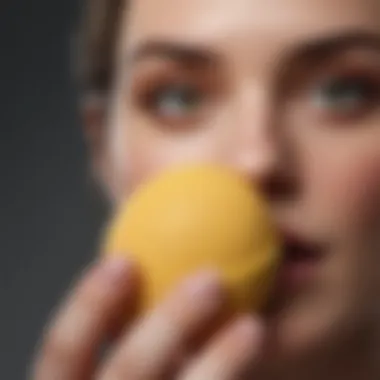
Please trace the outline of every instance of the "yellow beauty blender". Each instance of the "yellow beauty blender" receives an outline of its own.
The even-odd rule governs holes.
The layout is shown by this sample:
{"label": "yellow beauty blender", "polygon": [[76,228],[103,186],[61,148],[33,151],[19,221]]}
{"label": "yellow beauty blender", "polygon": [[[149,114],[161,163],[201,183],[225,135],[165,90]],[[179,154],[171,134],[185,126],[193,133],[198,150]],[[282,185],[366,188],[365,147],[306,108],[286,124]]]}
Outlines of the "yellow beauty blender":
{"label": "yellow beauty blender", "polygon": [[233,311],[241,312],[253,310],[258,311],[263,307],[271,291],[280,257],[280,243],[267,211],[265,202],[257,191],[243,177],[229,169],[212,165],[197,164],[178,167],[164,172],[141,186],[125,203],[107,228],[105,239],[105,251],[109,254],[126,254],[136,262],[143,276],[143,287],[141,297],[142,312],[152,308],[168,294],[183,278],[205,269],[215,269],[219,272],[225,287],[229,294]]}

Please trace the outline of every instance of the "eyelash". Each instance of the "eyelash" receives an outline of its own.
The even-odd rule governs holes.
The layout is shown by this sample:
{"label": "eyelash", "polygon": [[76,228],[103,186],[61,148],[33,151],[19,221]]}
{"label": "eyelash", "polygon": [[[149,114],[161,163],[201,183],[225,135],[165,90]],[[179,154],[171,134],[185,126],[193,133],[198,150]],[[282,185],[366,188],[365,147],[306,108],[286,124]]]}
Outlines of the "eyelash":
{"label": "eyelash", "polygon": [[[309,79],[303,87],[302,95],[303,101],[307,102],[309,109],[317,115],[327,121],[352,122],[369,115],[380,106],[380,70],[376,67],[363,67],[365,68],[344,69],[328,75],[319,76]],[[165,72],[161,75],[147,76],[141,80],[137,80],[135,87],[132,91],[134,101],[137,107],[158,123],[170,127],[183,125],[187,126],[196,124],[204,113],[206,107],[216,95],[215,86],[209,83],[206,77],[200,78],[194,75]],[[160,110],[160,102],[170,99],[168,103],[163,102]],[[174,93],[174,98],[170,98]],[[174,103],[170,101],[174,99]]]}
{"label": "eyelash", "polygon": [[[322,116],[331,117],[335,119],[354,120],[368,114],[379,106],[380,99],[380,74],[371,70],[358,70],[330,76],[325,79],[319,80],[317,84],[311,87],[312,96],[316,94],[320,96],[318,100],[319,104],[312,104]],[[320,98],[327,94],[322,91],[332,91],[332,96],[337,95],[343,95],[341,104],[339,104],[339,98],[337,104],[331,106],[325,102],[326,99]],[[359,90],[357,94],[361,97],[355,100],[355,94],[349,93],[344,94],[344,90],[353,90],[355,93],[355,86]],[[351,94],[354,98],[349,99]],[[343,94],[338,92],[343,90]],[[362,94],[358,93],[363,90]],[[312,101],[316,100],[313,97]]]}
{"label": "eyelash", "polygon": [[151,90],[144,94],[143,102],[147,108],[154,108],[157,101],[160,96],[166,92],[169,92],[175,90],[181,90],[179,89],[195,92],[198,90],[201,92],[201,90],[196,88],[195,84],[190,84],[182,82],[177,83],[169,83],[156,86],[151,89]]}
{"label": "eyelash", "polygon": [[[210,90],[204,83],[200,83],[199,78],[166,78],[162,77],[158,80],[146,80],[138,85],[136,91],[133,91],[136,105],[142,110],[162,124],[170,125],[179,124],[185,124],[194,123],[200,116],[205,104],[212,95]],[[191,101],[200,102],[195,107],[188,112],[181,112],[181,109],[178,115],[165,115],[163,111],[159,109],[160,96],[169,95],[171,91],[174,96],[176,90],[178,95],[185,94],[185,101]]]}

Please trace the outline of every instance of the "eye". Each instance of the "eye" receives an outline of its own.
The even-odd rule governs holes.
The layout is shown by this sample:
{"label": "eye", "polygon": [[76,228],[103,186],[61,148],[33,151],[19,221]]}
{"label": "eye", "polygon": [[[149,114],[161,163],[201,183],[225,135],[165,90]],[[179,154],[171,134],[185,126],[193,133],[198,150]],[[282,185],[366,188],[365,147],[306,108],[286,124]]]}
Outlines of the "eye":
{"label": "eye", "polygon": [[352,76],[329,79],[320,85],[316,86],[313,90],[313,100],[315,105],[321,110],[325,112],[330,112],[342,116],[348,116],[360,112],[369,110],[379,102],[380,87],[378,82],[369,76],[363,75],[358,75],[356,76]]}
{"label": "eye", "polygon": [[168,119],[177,119],[191,116],[197,112],[201,107],[205,100],[203,92],[195,86],[190,84],[171,84],[167,85],[161,85],[151,91],[147,98],[146,104],[149,110],[157,116]]}

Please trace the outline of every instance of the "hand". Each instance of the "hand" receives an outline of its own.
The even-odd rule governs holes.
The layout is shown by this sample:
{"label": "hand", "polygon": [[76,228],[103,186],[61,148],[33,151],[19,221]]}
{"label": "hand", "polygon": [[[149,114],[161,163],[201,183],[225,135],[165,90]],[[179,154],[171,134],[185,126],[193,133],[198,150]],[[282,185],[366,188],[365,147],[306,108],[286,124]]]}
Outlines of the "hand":
{"label": "hand", "polygon": [[[133,318],[133,312],[139,288],[137,272],[133,265],[121,259],[111,259],[98,263],[87,271],[76,288],[68,298],[47,330],[36,360],[32,376],[33,380],[154,380],[171,378],[178,380],[238,380],[258,355],[262,336],[259,322],[252,316],[237,317],[229,323],[222,325],[214,335],[203,340],[191,357],[180,355],[188,350],[195,338],[215,324],[223,313],[224,294],[216,275],[209,273],[200,274],[186,281],[152,312],[140,318]],[[111,333],[114,327],[121,324],[117,321],[126,320],[126,312],[129,319],[127,325],[121,330],[103,359],[99,359],[99,350]]]}

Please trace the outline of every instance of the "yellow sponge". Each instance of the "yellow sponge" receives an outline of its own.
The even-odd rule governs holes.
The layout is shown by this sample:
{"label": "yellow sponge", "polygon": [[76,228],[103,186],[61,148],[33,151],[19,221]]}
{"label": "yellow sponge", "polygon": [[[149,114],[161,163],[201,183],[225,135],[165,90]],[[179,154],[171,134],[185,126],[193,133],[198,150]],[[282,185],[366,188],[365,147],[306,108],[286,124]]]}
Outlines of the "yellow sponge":
{"label": "yellow sponge", "polygon": [[153,307],[184,278],[204,269],[217,269],[229,294],[233,310],[240,312],[252,310],[259,311],[267,299],[273,284],[280,257],[279,241],[266,209],[266,203],[255,189],[238,174],[224,167],[197,164],[178,167],[164,172],[157,177],[141,186],[125,203],[111,222],[106,232],[105,251],[109,254],[119,254],[123,252],[136,261],[143,276],[143,287],[141,303],[143,311]]}

